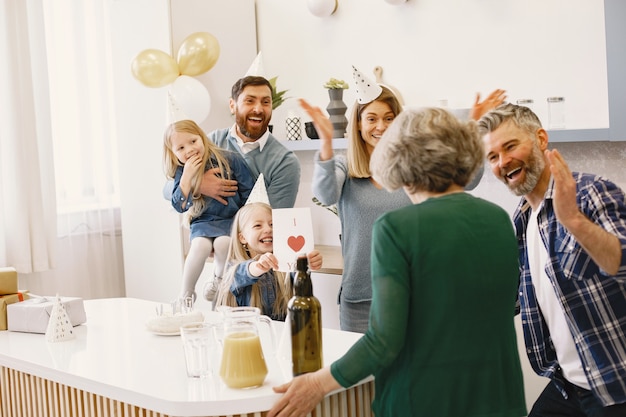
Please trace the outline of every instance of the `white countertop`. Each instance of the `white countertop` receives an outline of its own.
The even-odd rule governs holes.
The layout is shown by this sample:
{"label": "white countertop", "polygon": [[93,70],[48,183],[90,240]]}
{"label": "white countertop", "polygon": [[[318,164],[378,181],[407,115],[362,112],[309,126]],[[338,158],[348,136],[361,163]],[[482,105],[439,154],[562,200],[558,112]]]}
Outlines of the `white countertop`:
{"label": "white countertop", "polygon": [[[155,315],[155,302],[129,298],[85,300],[87,322],[74,328],[76,338],[68,342],[47,343],[44,335],[6,331],[0,332],[0,365],[113,399],[173,416],[223,415],[255,412],[268,410],[279,396],[272,391],[272,387],[291,379],[291,370],[288,364],[272,351],[267,334],[263,336],[263,325],[261,332],[269,373],[262,387],[246,390],[228,389],[217,376],[201,380],[187,377],[180,336],[160,336],[149,333],[144,323]],[[355,333],[324,329],[324,363],[329,364],[344,354],[362,335]],[[204,310],[205,321],[220,321],[221,314]],[[281,338],[283,323],[274,321],[277,339]]]}

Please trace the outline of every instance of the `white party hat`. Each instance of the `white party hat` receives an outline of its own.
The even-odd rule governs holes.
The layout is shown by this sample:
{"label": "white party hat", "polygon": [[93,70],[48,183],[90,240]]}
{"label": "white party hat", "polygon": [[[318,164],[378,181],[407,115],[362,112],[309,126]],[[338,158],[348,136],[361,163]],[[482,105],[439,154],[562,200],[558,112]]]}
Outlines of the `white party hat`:
{"label": "white party hat", "polygon": [[260,50],[255,59],[246,73],[245,76],[260,76],[266,78],[263,65],[262,54]]}
{"label": "white party hat", "polygon": [[73,331],[73,327],[65,308],[61,301],[61,299],[57,294],[49,319],[45,336],[48,342],[59,342],[74,339],[75,335]]}
{"label": "white party hat", "polygon": [[353,74],[357,98],[358,104],[366,104],[376,99],[382,92],[382,87],[376,83],[372,81],[366,77],[358,70],[353,66]]}
{"label": "white party hat", "polygon": [[189,120],[190,118],[183,111],[172,93],[168,90],[168,106],[167,121],[168,125],[182,120]]}
{"label": "white party hat", "polygon": [[270,205],[270,204],[264,180],[263,174],[261,172],[254,186],[250,193],[250,194],[246,202],[246,204],[258,202],[262,202]]}

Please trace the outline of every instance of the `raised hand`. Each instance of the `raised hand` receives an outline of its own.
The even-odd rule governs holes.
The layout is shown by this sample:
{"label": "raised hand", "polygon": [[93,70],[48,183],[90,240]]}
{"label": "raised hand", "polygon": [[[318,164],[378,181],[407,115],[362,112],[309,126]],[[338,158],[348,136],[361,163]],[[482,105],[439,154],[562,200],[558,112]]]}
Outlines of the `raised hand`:
{"label": "raised hand", "polygon": [[320,147],[320,160],[330,160],[333,156],[332,140],[333,138],[333,128],[332,123],[326,114],[318,107],[311,106],[308,102],[303,99],[298,99],[299,103],[302,107],[312,119],[314,125],[320,137],[321,144]]}
{"label": "raised hand", "polygon": [[579,210],[576,201],[576,182],[572,175],[572,173],[559,151],[555,149],[553,150],[545,150],[544,153],[548,161],[550,170],[554,180],[554,192],[553,201],[555,214],[559,222],[566,227],[575,219],[582,214]]}
{"label": "raised hand", "polygon": [[299,99],[299,104],[307,113],[311,118],[316,129],[320,136],[320,140],[332,140],[333,136],[333,127],[331,122],[327,115],[318,107],[310,105],[307,101],[303,99]]}
{"label": "raised hand", "polygon": [[488,95],[485,100],[481,102],[480,99],[481,95],[477,92],[475,101],[470,113],[470,117],[474,120],[480,119],[484,114],[502,104],[507,98],[505,90],[500,89],[496,89]]}

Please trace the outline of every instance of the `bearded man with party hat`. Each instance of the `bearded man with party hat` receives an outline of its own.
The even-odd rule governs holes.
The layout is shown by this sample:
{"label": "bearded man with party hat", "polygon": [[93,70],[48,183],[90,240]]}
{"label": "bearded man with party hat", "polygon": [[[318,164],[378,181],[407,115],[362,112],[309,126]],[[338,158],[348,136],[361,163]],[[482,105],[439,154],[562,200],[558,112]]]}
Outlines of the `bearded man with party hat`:
{"label": "bearded man with party hat", "polygon": [[[261,54],[260,52],[244,77],[236,81],[232,88],[229,104],[230,109],[235,118],[235,122],[231,127],[214,130],[207,135],[210,140],[220,147],[240,154],[244,160],[255,180],[262,174],[269,199],[272,208],[292,208],[295,204],[300,182],[301,169],[299,161],[295,154],[276,139],[268,129],[272,114],[272,86],[264,74]],[[227,198],[237,195],[238,183],[234,180],[222,178],[217,170],[211,169],[205,172],[200,187],[201,194],[223,204],[227,204]],[[214,279],[205,285],[203,292],[208,301],[214,301],[219,284],[219,279]],[[168,182],[163,191],[165,199],[171,200],[172,183]]]}

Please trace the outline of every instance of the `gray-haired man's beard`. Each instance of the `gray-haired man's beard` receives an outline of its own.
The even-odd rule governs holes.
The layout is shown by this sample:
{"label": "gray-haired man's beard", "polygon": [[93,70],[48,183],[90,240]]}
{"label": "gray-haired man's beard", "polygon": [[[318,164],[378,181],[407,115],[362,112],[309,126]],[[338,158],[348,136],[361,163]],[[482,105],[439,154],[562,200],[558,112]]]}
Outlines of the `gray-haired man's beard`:
{"label": "gray-haired man's beard", "polygon": [[503,178],[503,182],[507,185],[513,194],[517,196],[523,196],[529,194],[536,186],[545,167],[545,161],[543,157],[543,154],[537,146],[533,146],[533,150],[526,165],[525,179],[523,183],[516,186],[511,186],[506,182],[506,178]]}

